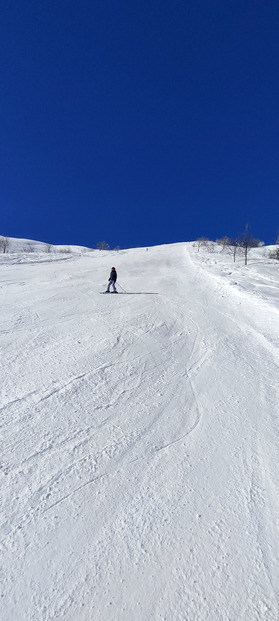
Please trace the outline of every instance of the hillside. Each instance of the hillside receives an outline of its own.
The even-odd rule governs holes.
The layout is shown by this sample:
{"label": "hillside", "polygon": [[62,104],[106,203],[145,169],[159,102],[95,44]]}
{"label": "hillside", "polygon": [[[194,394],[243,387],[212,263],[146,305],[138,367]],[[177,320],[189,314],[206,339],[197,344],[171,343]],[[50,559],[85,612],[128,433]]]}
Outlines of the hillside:
{"label": "hillside", "polygon": [[[279,620],[279,526],[278,409],[279,391],[279,267],[262,248],[250,251],[248,266],[217,250],[213,253],[182,243],[116,252],[83,250],[69,254],[24,253],[0,255],[1,319],[1,502],[2,591],[0,614],[5,621],[32,621],[56,619],[68,621],[236,621]],[[102,295],[112,264],[117,268],[121,295]]]}

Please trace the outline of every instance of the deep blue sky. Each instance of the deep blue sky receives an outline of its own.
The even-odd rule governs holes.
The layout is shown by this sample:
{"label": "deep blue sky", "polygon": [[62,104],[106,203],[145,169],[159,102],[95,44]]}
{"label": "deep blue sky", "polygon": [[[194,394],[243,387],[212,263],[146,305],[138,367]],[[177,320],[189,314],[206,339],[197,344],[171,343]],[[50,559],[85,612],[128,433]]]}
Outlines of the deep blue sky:
{"label": "deep blue sky", "polygon": [[235,236],[243,231],[248,222],[252,234],[269,244],[275,242],[279,228],[278,208],[279,190],[279,3],[275,0],[24,0],[10,0],[1,4],[0,19],[0,100],[1,122],[0,157],[0,234],[56,243],[96,247],[97,242],[105,240],[112,248],[118,244],[123,248],[193,240],[201,235],[214,239],[223,235]]}

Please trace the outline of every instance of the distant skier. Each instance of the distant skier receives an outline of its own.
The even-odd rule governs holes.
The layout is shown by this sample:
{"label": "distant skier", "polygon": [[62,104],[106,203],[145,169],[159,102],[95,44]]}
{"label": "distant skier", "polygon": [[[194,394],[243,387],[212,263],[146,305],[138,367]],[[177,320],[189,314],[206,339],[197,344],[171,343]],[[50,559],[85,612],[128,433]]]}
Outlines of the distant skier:
{"label": "distant skier", "polygon": [[116,289],[115,285],[117,278],[117,273],[114,266],[111,269],[110,276],[108,280],[108,284],[107,288],[106,293],[110,292],[110,287],[112,284],[113,292],[114,293],[118,293]]}

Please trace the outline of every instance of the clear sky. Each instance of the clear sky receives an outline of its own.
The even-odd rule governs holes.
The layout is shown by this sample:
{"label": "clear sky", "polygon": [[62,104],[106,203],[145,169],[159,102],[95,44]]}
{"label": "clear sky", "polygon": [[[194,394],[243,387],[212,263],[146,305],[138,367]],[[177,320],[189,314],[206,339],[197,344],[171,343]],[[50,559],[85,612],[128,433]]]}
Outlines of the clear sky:
{"label": "clear sky", "polygon": [[268,244],[274,243],[279,231],[278,203],[279,193],[279,2],[273,0],[80,0],[10,0],[1,4],[0,19],[0,101],[1,123],[0,154],[0,234],[55,243],[94,246],[100,241],[123,248],[193,240],[203,235],[212,239],[225,235],[234,236],[242,232],[248,222],[252,234]]}

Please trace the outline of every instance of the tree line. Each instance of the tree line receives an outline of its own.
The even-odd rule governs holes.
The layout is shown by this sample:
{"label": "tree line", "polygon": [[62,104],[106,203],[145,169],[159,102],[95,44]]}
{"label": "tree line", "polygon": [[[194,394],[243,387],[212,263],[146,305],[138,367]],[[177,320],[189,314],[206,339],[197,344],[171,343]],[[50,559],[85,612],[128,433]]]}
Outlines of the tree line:
{"label": "tree line", "polygon": [[[222,250],[232,254],[234,262],[236,261],[236,255],[241,252],[244,256],[246,266],[248,262],[248,254],[251,248],[261,247],[264,246],[264,242],[255,237],[251,234],[247,224],[245,230],[242,234],[234,238],[230,238],[229,236],[225,236],[216,240],[215,243],[220,246],[222,246]],[[200,247],[206,247],[209,252],[214,252],[214,243],[205,237],[201,237],[196,240],[195,244],[199,252]],[[276,241],[277,248],[270,250],[269,257],[274,259],[279,260],[279,234]]]}
{"label": "tree line", "polygon": [[[222,246],[222,250],[232,254],[234,262],[236,261],[236,255],[240,252],[244,254],[245,261],[245,265],[247,265],[248,259],[248,253],[251,248],[260,247],[265,243],[251,235],[247,224],[244,233],[234,238],[227,236],[214,240],[217,245]],[[206,237],[200,237],[194,243],[197,247],[199,252],[200,247],[206,247],[209,252],[214,252],[215,243]],[[4,253],[8,252],[10,245],[10,239],[5,236],[0,236],[0,252]],[[279,234],[276,241],[277,247],[269,251],[270,258],[279,260]],[[98,242],[96,248],[99,250],[110,250],[110,247],[107,242],[103,241],[102,242]],[[51,253],[53,250],[53,246],[47,242],[43,247],[46,253]],[[30,244],[22,249],[23,252],[34,252],[34,249]],[[58,250],[58,252],[65,253],[71,253],[71,248],[64,247]],[[120,246],[118,245],[113,248],[114,251],[120,251]]]}

